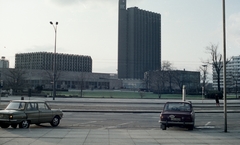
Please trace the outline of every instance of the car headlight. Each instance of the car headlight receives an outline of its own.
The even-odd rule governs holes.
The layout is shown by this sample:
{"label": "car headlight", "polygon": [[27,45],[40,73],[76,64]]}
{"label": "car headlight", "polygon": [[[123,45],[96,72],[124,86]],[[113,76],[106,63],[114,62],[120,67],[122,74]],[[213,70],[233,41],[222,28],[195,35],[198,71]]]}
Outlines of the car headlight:
{"label": "car headlight", "polygon": [[9,115],[9,119],[13,119],[13,115]]}

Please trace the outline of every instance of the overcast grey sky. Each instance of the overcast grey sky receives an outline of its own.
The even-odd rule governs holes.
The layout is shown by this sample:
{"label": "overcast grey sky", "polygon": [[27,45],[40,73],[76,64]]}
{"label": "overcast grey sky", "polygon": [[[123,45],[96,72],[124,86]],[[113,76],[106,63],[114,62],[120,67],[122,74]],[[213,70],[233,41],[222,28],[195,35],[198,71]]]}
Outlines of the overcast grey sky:
{"label": "overcast grey sky", "polygon": [[[39,52],[53,52],[54,46],[54,30],[49,21],[59,22],[57,33],[57,53],[63,53],[85,55],[91,56],[93,60],[93,72],[108,73],[117,73],[117,62],[118,10],[118,0],[0,0],[0,56],[5,56],[10,62],[10,67],[14,67],[14,58],[16,53]],[[161,35],[162,39],[162,60],[170,61],[178,69],[183,69],[196,71],[202,63],[201,60],[205,60],[209,58],[209,54],[207,54],[205,48],[211,43],[219,45],[219,52],[222,53],[222,0],[127,0],[127,7],[131,7],[135,6],[139,8],[161,14],[162,27],[162,31]],[[227,57],[240,55],[240,0],[226,0],[227,48]]]}

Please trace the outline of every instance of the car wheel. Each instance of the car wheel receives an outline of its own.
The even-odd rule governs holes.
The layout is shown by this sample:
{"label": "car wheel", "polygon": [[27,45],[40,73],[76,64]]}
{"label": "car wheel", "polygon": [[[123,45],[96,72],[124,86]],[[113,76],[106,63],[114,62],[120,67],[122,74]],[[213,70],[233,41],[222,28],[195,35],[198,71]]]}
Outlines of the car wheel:
{"label": "car wheel", "polygon": [[7,128],[11,125],[8,124],[1,124],[1,128]]}
{"label": "car wheel", "polygon": [[52,127],[54,127],[58,126],[60,122],[60,118],[57,116],[55,116],[50,123]]}
{"label": "car wheel", "polygon": [[17,129],[17,124],[12,124],[11,127],[15,129],[16,127]]}
{"label": "car wheel", "polygon": [[161,124],[161,128],[162,130],[166,130],[166,125],[165,124]]}
{"label": "car wheel", "polygon": [[188,130],[193,130],[194,129],[194,125],[192,125],[188,127]]}
{"label": "car wheel", "polygon": [[25,120],[23,121],[19,124],[19,128],[29,128],[29,124],[30,126],[29,121]]}

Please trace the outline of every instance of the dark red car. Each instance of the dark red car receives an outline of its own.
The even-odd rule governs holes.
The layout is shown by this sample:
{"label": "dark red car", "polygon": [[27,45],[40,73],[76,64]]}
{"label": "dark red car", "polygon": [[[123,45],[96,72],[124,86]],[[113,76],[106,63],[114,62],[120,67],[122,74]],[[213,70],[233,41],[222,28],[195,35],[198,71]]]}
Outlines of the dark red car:
{"label": "dark red car", "polygon": [[178,102],[166,102],[164,106],[163,110],[160,115],[160,121],[159,119],[160,126],[162,130],[166,130],[167,127],[177,126],[178,127],[185,127],[189,129],[189,130],[193,130],[195,122],[195,115],[191,102],[184,101],[180,101]]}

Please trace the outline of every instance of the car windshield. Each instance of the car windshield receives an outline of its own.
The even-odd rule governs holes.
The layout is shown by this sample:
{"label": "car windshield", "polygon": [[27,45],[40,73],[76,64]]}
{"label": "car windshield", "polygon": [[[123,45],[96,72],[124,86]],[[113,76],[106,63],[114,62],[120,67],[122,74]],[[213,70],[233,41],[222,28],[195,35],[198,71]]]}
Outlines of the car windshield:
{"label": "car windshield", "polygon": [[6,110],[24,110],[25,106],[25,103],[23,102],[10,102],[8,106],[7,105]]}
{"label": "car windshield", "polygon": [[167,103],[164,108],[165,111],[191,111],[191,107],[190,104],[182,102],[175,102],[177,103],[173,102],[175,103]]}

